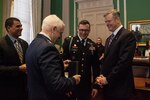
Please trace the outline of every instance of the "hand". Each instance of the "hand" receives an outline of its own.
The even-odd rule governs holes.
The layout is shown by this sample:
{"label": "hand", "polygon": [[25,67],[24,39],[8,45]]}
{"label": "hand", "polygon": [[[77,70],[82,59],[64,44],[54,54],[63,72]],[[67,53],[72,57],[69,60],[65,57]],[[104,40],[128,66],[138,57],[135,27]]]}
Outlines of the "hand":
{"label": "hand", "polygon": [[102,56],[98,59],[101,60],[104,58],[104,53],[102,53]]}
{"label": "hand", "polygon": [[63,61],[64,65],[64,69],[68,68],[69,64],[69,63],[72,61],[68,59]]}
{"label": "hand", "polygon": [[101,84],[104,85],[108,84],[107,80],[105,79],[107,78],[102,75],[99,76],[101,77],[100,80]]}
{"label": "hand", "polygon": [[26,72],[26,64],[23,64],[19,66],[19,70],[25,72]]}
{"label": "hand", "polygon": [[76,85],[79,84],[81,75],[74,75],[73,77],[76,81]]}
{"label": "hand", "polygon": [[72,94],[71,90],[70,92],[66,93],[66,94],[69,98]]}
{"label": "hand", "polygon": [[103,85],[109,84],[108,83],[106,79],[107,78],[102,75],[100,75],[100,76],[96,78],[96,82],[99,86],[100,85],[101,88],[103,88]]}
{"label": "hand", "polygon": [[91,94],[92,98],[95,98],[98,93],[98,90],[96,89],[92,89],[92,93]]}
{"label": "hand", "polygon": [[96,82],[95,83],[99,85],[100,85],[101,88],[103,88],[103,87],[100,81],[101,77],[102,76],[100,76],[96,78]]}

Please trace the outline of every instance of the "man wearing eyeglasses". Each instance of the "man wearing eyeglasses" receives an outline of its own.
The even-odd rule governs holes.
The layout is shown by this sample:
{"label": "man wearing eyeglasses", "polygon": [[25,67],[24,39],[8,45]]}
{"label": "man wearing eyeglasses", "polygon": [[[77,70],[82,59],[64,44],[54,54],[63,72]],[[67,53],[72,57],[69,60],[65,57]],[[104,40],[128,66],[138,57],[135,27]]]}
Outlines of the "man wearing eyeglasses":
{"label": "man wearing eyeglasses", "polygon": [[[90,100],[91,96],[94,97],[96,96],[97,92],[97,87],[95,84],[92,84],[91,77],[91,75],[93,79],[93,83],[94,83],[96,76],[98,76],[100,70],[99,67],[98,56],[98,52],[96,46],[96,45],[91,39],[87,38],[90,32],[90,24],[87,20],[83,20],[79,22],[78,28],[76,36],[70,37],[65,38],[63,45],[63,58],[64,60],[68,59],[71,60],[70,65],[68,68],[69,76],[69,77],[75,74],[80,74],[81,76],[81,80],[80,82],[72,92],[72,100]],[[93,72],[91,74],[91,68]]]}

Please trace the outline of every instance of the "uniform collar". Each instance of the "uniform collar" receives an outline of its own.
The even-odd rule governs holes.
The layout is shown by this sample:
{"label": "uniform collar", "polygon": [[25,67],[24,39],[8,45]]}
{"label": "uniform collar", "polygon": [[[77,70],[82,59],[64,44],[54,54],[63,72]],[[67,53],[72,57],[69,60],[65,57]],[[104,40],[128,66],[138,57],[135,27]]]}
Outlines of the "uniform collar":
{"label": "uniform collar", "polygon": [[[82,40],[82,38],[78,35],[80,34],[77,34],[80,40],[81,42]],[[87,39],[88,38],[84,39],[86,43]]]}

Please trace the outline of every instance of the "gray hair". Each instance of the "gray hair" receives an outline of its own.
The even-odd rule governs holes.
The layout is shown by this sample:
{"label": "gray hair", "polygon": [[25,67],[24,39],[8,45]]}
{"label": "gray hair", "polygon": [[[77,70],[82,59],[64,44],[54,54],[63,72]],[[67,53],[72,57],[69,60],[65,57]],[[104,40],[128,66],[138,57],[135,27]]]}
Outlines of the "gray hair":
{"label": "gray hair", "polygon": [[52,31],[50,30],[54,27],[58,27],[56,28],[60,30],[64,29],[65,25],[63,21],[58,17],[55,15],[50,15],[46,17],[45,17],[42,23],[42,30],[43,30]]}
{"label": "gray hair", "polygon": [[114,17],[115,18],[119,17],[120,19],[120,12],[115,9],[112,9],[110,10],[104,14],[104,18],[105,17],[110,14],[112,13]]}

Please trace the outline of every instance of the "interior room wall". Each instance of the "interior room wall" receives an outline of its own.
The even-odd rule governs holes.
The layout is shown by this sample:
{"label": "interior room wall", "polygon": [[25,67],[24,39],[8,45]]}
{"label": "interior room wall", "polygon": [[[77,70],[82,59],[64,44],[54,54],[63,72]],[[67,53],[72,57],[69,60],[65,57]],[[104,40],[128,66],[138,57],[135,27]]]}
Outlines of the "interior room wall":
{"label": "interior room wall", "polygon": [[[127,26],[126,26],[128,29],[128,21],[132,21],[143,20],[150,20],[150,12],[149,14],[150,5],[149,7],[150,1],[148,0],[113,0],[114,2],[114,7],[115,9],[119,8],[121,13],[121,18],[123,25],[124,23],[124,18],[125,16],[127,20],[126,19]],[[119,5],[119,7],[116,6]],[[124,13],[126,13],[126,17],[125,14]],[[125,8],[127,9],[124,9]]]}
{"label": "interior room wall", "polygon": [[[127,20],[126,19],[127,26],[126,26],[128,29],[128,21],[145,20],[150,20],[150,12],[149,14],[150,5],[149,7],[150,1],[148,0],[113,0],[114,6],[116,9],[118,4],[120,9],[121,15],[121,19],[124,26],[124,12],[126,11],[126,18]],[[76,21],[78,21],[78,20],[77,16],[74,15],[74,11],[78,11],[78,9],[74,10],[74,0],[70,0],[69,3],[69,34],[71,34],[71,36],[74,32],[74,27],[77,27],[75,26],[74,25],[74,17],[76,17]],[[61,18],[62,18],[62,0],[51,0],[50,9],[50,13],[53,14],[53,13],[57,15]],[[1,11],[0,16],[0,37],[2,33],[2,16],[3,0],[0,0],[0,13]],[[124,4],[126,1],[126,10],[124,8]],[[76,5],[77,7],[75,8],[78,8],[78,5]],[[119,2],[119,4],[116,3]],[[86,0],[88,1],[90,0]]]}

